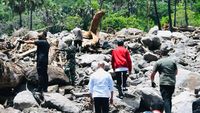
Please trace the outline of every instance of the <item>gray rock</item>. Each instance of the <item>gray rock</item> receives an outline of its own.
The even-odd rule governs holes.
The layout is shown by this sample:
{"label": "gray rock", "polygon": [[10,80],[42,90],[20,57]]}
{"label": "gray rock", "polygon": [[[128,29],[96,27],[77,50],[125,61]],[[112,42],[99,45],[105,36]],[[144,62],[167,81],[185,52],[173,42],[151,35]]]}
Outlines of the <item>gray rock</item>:
{"label": "gray rock", "polygon": [[164,39],[171,40],[172,36],[172,33],[169,31],[160,31],[159,29],[157,36]]}
{"label": "gray rock", "polygon": [[0,109],[0,113],[23,113],[19,110],[15,109],[11,107],[9,107],[5,109]]}
{"label": "gray rock", "polygon": [[27,108],[22,111],[24,113],[63,113],[60,111],[58,111],[54,109],[43,108],[29,107],[31,108]]}
{"label": "gray rock", "polygon": [[118,35],[137,35],[143,33],[143,31],[135,28],[130,28],[126,29],[128,28],[123,28],[123,29],[115,33]]}
{"label": "gray rock", "polygon": [[197,100],[196,99],[191,92],[186,91],[184,92],[183,92],[176,96],[172,99],[172,112],[175,113],[193,113],[192,110],[192,105],[193,101]]}
{"label": "gray rock", "polygon": [[13,104],[14,102],[14,108],[21,110],[26,109],[24,108],[35,107],[39,106],[35,99],[30,91],[23,91],[19,93],[14,97]]}
{"label": "gray rock", "polygon": [[45,103],[41,106],[44,106],[50,108],[57,109],[59,111],[70,113],[80,113],[81,111],[81,107],[77,107],[76,104],[77,103],[75,103],[72,101],[71,101],[65,97],[58,93],[45,93],[44,96]]}
{"label": "gray rock", "polygon": [[[68,84],[69,82],[69,80],[68,75],[67,77],[64,73],[64,70],[62,68],[50,65],[49,64],[48,68],[49,84],[52,85],[59,85]],[[33,67],[32,69],[27,72],[28,77],[27,75],[27,77],[29,82],[35,84],[36,84],[38,80],[38,76],[37,72],[36,67]]]}
{"label": "gray rock", "polygon": [[150,52],[146,52],[143,57],[145,61],[146,60],[147,62],[156,61],[157,61],[159,57],[157,55]]}
{"label": "gray rock", "polygon": [[148,34],[150,34],[157,35],[159,28],[158,30],[158,26],[155,26],[149,30]]}
{"label": "gray rock", "polygon": [[91,63],[95,61],[109,61],[111,59],[110,56],[103,54],[85,54],[80,56],[76,59],[79,60],[76,62],[80,62],[78,63],[84,67],[87,66],[91,66]]}

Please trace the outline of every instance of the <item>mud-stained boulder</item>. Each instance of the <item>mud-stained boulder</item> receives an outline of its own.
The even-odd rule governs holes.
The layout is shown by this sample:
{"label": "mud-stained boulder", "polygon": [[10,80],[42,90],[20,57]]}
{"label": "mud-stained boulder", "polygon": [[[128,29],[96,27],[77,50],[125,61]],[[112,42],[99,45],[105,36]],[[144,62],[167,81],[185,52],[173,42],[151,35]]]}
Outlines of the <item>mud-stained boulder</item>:
{"label": "mud-stained boulder", "polygon": [[189,88],[190,90],[194,90],[196,88],[194,87],[200,86],[200,74],[198,73],[191,72],[183,69],[179,69],[178,71],[178,75],[176,77],[177,82],[176,85],[180,87]]}
{"label": "mud-stained boulder", "polygon": [[9,88],[14,88],[20,84],[23,80],[25,76],[24,77],[25,70],[24,72],[23,67],[22,65],[11,62],[6,62],[2,60],[0,60],[0,89]]}
{"label": "mud-stained boulder", "polygon": [[44,97],[45,103],[41,106],[44,106],[49,108],[58,109],[56,110],[68,113],[80,113],[81,111],[81,107],[78,107],[76,103],[72,101],[71,101],[64,96],[58,93],[44,93]]}
{"label": "mud-stained boulder", "polygon": [[30,91],[23,91],[19,93],[14,97],[13,104],[14,104],[14,108],[21,110],[26,109],[24,108],[34,107],[38,107],[39,106],[37,102]]}
{"label": "mud-stained boulder", "polygon": [[[64,74],[64,70],[62,68],[50,65],[48,67],[49,85],[61,85],[68,84],[69,82],[69,78]],[[29,69],[31,70],[27,72],[27,78],[30,83],[36,84],[38,80],[38,76],[37,72],[36,67],[31,68],[33,69]]]}

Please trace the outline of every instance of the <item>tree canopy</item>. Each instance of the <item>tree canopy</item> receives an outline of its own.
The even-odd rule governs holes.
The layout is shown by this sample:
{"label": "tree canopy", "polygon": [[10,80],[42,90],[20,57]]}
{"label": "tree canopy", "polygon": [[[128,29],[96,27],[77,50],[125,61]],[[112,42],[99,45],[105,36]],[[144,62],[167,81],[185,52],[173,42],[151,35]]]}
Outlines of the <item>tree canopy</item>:
{"label": "tree canopy", "polygon": [[5,32],[8,33],[15,29],[22,27],[24,27],[35,30],[40,29],[45,27],[54,26],[54,30],[63,29],[70,30],[77,26],[78,26],[85,30],[88,30],[91,23],[92,18],[98,10],[103,10],[106,12],[101,22],[100,30],[107,31],[108,28],[113,28],[111,29],[118,30],[124,28],[137,28],[145,31],[149,30],[152,26],[157,25],[161,27],[167,24],[173,27],[175,27],[200,26],[200,0],[0,0],[0,29],[1,27],[0,34]]}

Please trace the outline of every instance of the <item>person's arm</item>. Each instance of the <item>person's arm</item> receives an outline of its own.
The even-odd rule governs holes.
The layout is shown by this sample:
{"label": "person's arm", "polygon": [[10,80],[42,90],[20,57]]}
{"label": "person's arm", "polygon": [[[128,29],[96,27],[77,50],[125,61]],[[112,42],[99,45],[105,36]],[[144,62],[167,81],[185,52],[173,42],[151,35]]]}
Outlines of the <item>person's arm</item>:
{"label": "person's arm", "polygon": [[111,91],[110,104],[113,104],[113,91]]}
{"label": "person's arm", "polygon": [[131,74],[132,70],[132,63],[130,55],[127,49],[126,55],[126,59],[128,64],[129,76]]}
{"label": "person's arm", "polygon": [[89,88],[90,98],[90,102],[93,103],[93,96],[92,95],[93,91],[93,87],[94,85],[92,77],[90,77],[89,84],[88,83]]}
{"label": "person's arm", "polygon": [[35,44],[35,41],[30,40],[26,41],[20,39],[19,41],[18,39],[18,42],[23,44],[24,43],[31,44]]}
{"label": "person's arm", "polygon": [[31,44],[35,44],[35,41],[29,40],[28,41],[24,41],[24,43]]}
{"label": "person's arm", "polygon": [[111,92],[110,100],[110,104],[113,104],[113,95],[114,91],[113,93],[114,85],[114,83],[112,78],[110,74],[109,75],[109,84],[108,82],[110,92]]}
{"label": "person's arm", "polygon": [[156,86],[155,82],[154,81],[155,76],[157,71],[158,71],[158,64],[157,61],[153,68],[153,72],[152,72],[150,77],[151,79],[151,84],[154,89]]}
{"label": "person's arm", "polygon": [[115,72],[115,68],[114,63],[115,62],[114,59],[115,55],[114,57],[114,50],[112,50],[112,57],[111,55],[112,59],[111,57],[111,63],[113,71]]}
{"label": "person's arm", "polygon": [[175,65],[174,63],[175,67],[176,71],[175,69],[175,75],[179,74],[178,73],[178,70],[176,62],[175,61]]}
{"label": "person's arm", "polygon": [[155,79],[156,72],[152,72],[151,75],[151,82],[154,82],[154,77]]}

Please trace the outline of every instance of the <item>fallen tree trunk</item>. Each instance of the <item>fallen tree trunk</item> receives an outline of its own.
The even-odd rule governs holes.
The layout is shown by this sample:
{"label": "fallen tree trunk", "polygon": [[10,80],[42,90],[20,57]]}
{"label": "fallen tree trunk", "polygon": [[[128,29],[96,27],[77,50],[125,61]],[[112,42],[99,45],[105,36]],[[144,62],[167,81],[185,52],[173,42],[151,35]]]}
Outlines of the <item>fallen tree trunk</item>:
{"label": "fallen tree trunk", "polygon": [[104,14],[105,16],[105,12],[101,11],[98,11],[94,16],[92,21],[91,24],[89,31],[93,32],[96,36],[97,32],[97,30],[100,23],[101,19],[103,16]]}
{"label": "fallen tree trunk", "polygon": [[23,80],[25,77],[25,73],[24,75],[25,71],[24,68],[22,65],[11,62],[6,62],[2,60],[0,60],[0,89],[10,88],[14,88],[18,86]]}

